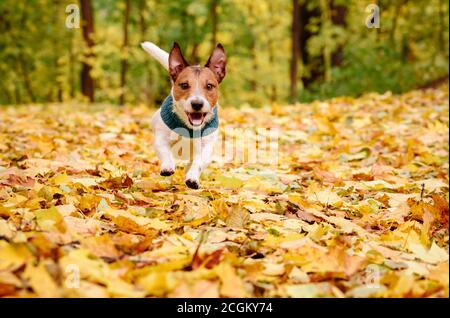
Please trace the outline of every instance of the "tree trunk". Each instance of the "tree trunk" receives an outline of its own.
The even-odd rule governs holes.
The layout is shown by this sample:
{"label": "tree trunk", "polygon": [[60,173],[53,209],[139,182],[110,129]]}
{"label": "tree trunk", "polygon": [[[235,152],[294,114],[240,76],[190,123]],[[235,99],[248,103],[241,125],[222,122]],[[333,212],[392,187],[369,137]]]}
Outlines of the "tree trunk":
{"label": "tree trunk", "polygon": [[[94,57],[92,50],[94,46],[93,33],[94,35],[94,17],[91,0],[80,0],[81,7],[82,25],[82,29],[83,37],[87,47],[87,53],[84,54],[85,58],[90,58]],[[92,68],[89,62],[84,61],[82,64],[81,79],[81,91],[83,95],[88,97],[90,102],[94,102],[94,81],[90,73]]]}
{"label": "tree trunk", "polygon": [[[0,86],[1,88],[4,93],[4,95],[6,99],[6,104],[11,104],[13,103],[13,99],[8,89],[4,86],[2,82],[0,82]],[[0,101],[1,103],[1,99]]]}
{"label": "tree trunk", "polygon": [[[322,61],[320,57],[312,57],[309,53],[307,47],[308,42],[310,38],[314,35],[306,26],[311,22],[312,19],[320,19],[321,13],[319,7],[308,9],[306,1],[302,1],[300,4],[300,27],[299,25],[300,31],[300,56],[303,68],[303,73],[302,71],[301,77],[303,88],[307,89],[312,84],[319,78],[323,77],[323,65]],[[307,68],[309,72],[304,72]]]}
{"label": "tree trunk", "polygon": [[[253,23],[248,23],[248,29],[250,30],[251,36],[250,51],[252,70],[253,73],[249,80],[252,92],[256,92],[257,88],[258,88],[257,79],[258,66],[257,59],[256,37],[254,33],[254,23],[252,22]],[[251,3],[250,1],[247,8],[250,15],[254,14],[253,5],[252,1]]]}
{"label": "tree trunk", "polygon": [[[323,52],[324,74],[325,82],[327,82],[331,80],[331,51],[330,46],[328,42],[328,39],[325,39],[324,47]],[[322,24],[324,24],[330,20],[330,9],[329,4],[327,0],[321,0],[320,5],[322,13],[321,18]]]}
{"label": "tree trunk", "polygon": [[[335,1],[331,1],[331,19],[333,24],[341,27],[346,28],[347,24],[346,22],[347,12],[347,8],[345,5],[335,4]],[[343,47],[344,47],[341,43],[338,48],[332,53],[331,62],[332,66],[337,66],[341,65],[344,59],[343,54]]]}
{"label": "tree trunk", "polygon": [[445,1],[441,0],[439,2],[438,14],[439,12],[439,24],[438,43],[438,47],[440,51],[441,52],[445,52],[445,37],[444,32],[445,34],[445,29],[444,20],[445,22],[444,2]]}
{"label": "tree trunk", "polygon": [[22,102],[21,94],[20,91],[19,86],[20,88],[20,83],[19,85],[18,81],[14,87],[15,100],[15,104],[21,104]]}
{"label": "tree trunk", "polygon": [[[274,42],[271,34],[269,34],[268,37],[268,44],[269,62],[271,66],[275,65],[275,57]],[[270,98],[271,102],[275,102],[277,99],[277,89],[276,84],[274,81],[270,86]],[[271,23],[269,24],[269,28],[272,29],[276,26],[276,22],[273,18],[274,9],[272,5],[273,3],[274,2],[269,2],[269,7],[271,19]]]}
{"label": "tree trunk", "polygon": [[123,39],[122,54],[127,53],[122,57],[121,68],[121,74],[120,79],[121,93],[120,97],[119,104],[122,105],[125,103],[125,93],[126,79],[126,75],[128,63],[128,28],[130,9],[130,0],[125,0],[125,8],[123,26]]}
{"label": "tree trunk", "polygon": [[[275,65],[274,48],[274,46],[272,38],[269,36],[268,40],[269,52],[269,62],[271,66]],[[271,102],[275,102],[277,99],[277,89],[276,84],[274,81],[270,86],[270,98]]]}
{"label": "tree trunk", "polygon": [[68,48],[69,52],[69,71],[70,91],[70,97],[73,98],[75,97],[76,76],[75,73],[75,55],[73,49],[73,44],[74,40],[72,35],[70,40]]}
{"label": "tree trunk", "polygon": [[[154,95],[154,89],[152,89],[152,84],[153,84],[152,80],[153,74],[152,70],[149,65],[149,59],[145,59],[144,64],[144,68],[147,73],[145,84],[143,84],[143,93],[146,105],[150,104],[152,93],[152,91]],[[144,13],[146,9],[146,0],[140,0],[138,8],[139,16],[140,43],[146,41],[147,23],[145,18]]]}
{"label": "tree trunk", "polygon": [[31,102],[33,103],[36,101],[32,86],[30,77],[29,76],[30,73],[28,69],[27,64],[24,58],[22,53],[21,53],[17,56],[19,56],[19,67],[23,78],[24,84],[25,89]]}
{"label": "tree trunk", "polygon": [[396,5],[394,10],[394,17],[393,21],[392,28],[390,31],[389,37],[392,44],[395,44],[395,35],[397,28],[398,23],[398,19],[400,16],[401,10],[403,5],[404,6],[407,2],[409,0],[399,0]]}
{"label": "tree trunk", "polygon": [[211,47],[214,48],[217,42],[217,38],[218,20],[217,7],[218,7],[220,0],[212,0],[211,5],[210,15],[211,17],[211,25],[212,23],[211,29],[212,31]]}
{"label": "tree trunk", "polygon": [[[53,66],[52,70],[53,74],[53,79],[54,83],[49,90],[47,97],[47,102],[52,102],[55,100],[55,96],[54,89],[56,90],[56,99],[58,102],[62,102],[62,86],[60,81],[58,81],[59,70],[59,66],[58,61],[60,51],[58,47],[59,42],[57,37],[52,37],[52,60]],[[53,0],[53,10],[51,19],[52,27],[55,33],[59,26],[59,22],[57,18],[58,14],[58,0]]]}
{"label": "tree trunk", "polygon": [[251,87],[252,91],[256,92],[258,86],[257,83],[257,78],[256,80],[258,69],[257,57],[256,40],[254,36],[251,45],[251,49],[252,67],[252,71],[254,75],[251,78]]}
{"label": "tree trunk", "polygon": [[290,77],[290,97],[292,101],[295,101],[297,97],[297,79],[298,65],[298,61],[300,54],[300,9],[299,0],[293,0],[293,10],[291,30],[292,48],[291,54]]}
{"label": "tree trunk", "polygon": [[198,48],[200,44],[197,41],[194,36],[193,43],[193,44],[191,52],[191,56],[190,58],[193,64],[198,64],[200,63],[200,59],[198,55]]}
{"label": "tree trunk", "polygon": [[[30,76],[30,71],[28,67],[28,63],[27,62],[31,59],[27,59],[24,54],[23,50],[19,47],[19,51],[17,57],[18,66],[18,70],[22,76],[23,80],[24,87],[29,98],[31,103],[33,103],[36,101],[32,86],[31,80],[29,74]],[[22,13],[20,21],[21,21],[21,25],[25,24],[25,22],[27,18],[27,12],[25,8],[26,7],[22,7]],[[18,91],[19,96],[20,98],[20,91]]]}

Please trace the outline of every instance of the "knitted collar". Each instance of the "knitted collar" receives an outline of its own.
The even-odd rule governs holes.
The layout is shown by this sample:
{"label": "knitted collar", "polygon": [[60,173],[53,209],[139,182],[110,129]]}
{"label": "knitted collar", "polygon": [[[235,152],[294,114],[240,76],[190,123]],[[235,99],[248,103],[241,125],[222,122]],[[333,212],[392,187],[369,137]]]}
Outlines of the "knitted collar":
{"label": "knitted collar", "polygon": [[219,121],[217,111],[217,107],[214,107],[213,114],[212,118],[207,122],[204,125],[201,129],[197,129],[195,130],[188,127],[178,116],[174,111],[173,100],[172,95],[169,95],[164,101],[161,107],[160,113],[163,121],[171,130],[182,136],[189,138],[196,138],[203,137],[212,133],[217,130]]}

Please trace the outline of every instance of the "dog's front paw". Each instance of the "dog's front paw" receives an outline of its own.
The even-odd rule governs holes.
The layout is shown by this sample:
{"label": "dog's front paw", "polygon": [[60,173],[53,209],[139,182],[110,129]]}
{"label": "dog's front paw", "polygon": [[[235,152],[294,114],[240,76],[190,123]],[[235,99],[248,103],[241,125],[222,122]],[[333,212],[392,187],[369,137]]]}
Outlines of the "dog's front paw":
{"label": "dog's front paw", "polygon": [[170,176],[174,174],[174,170],[170,169],[163,169],[160,171],[160,175],[163,176]]}
{"label": "dog's front paw", "polygon": [[198,189],[199,187],[199,182],[195,180],[191,179],[187,179],[185,182],[188,187],[194,189]]}

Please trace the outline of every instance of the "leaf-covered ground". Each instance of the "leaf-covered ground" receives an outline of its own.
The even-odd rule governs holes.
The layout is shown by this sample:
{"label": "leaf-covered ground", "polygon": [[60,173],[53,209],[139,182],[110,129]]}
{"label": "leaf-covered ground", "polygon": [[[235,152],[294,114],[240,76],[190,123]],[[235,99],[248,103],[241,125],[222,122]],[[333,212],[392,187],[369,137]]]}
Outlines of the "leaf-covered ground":
{"label": "leaf-covered ground", "polygon": [[36,297],[368,297],[448,297],[449,270],[448,253],[448,83],[438,88],[411,92],[400,96],[369,94],[357,99],[342,97],[325,102],[257,109],[221,108],[220,115],[224,135],[236,138],[236,154],[245,154],[244,136],[229,127],[238,127],[253,134],[256,127],[276,128],[280,132],[278,159],[245,164],[242,156],[230,162],[215,160],[202,176],[202,189],[188,189],[183,182],[184,171],[180,166],[173,177],[160,177],[149,125],[153,110],[143,107],[59,105],[34,105],[0,109],[0,296]]}

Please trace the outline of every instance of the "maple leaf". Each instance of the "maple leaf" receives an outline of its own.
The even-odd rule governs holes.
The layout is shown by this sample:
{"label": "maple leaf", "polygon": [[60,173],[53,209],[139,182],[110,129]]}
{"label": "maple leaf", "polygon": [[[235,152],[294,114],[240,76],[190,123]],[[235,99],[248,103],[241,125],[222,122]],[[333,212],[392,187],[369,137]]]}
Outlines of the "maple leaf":
{"label": "maple leaf", "polygon": [[103,181],[99,183],[100,186],[106,189],[120,189],[127,188],[133,185],[133,181],[128,175],[124,175],[122,176],[113,178]]}
{"label": "maple leaf", "polygon": [[223,247],[211,253],[205,253],[204,255],[200,255],[199,253],[195,254],[192,263],[191,268],[194,270],[199,268],[203,266],[208,269],[212,268],[220,262],[222,254],[224,251]]}

